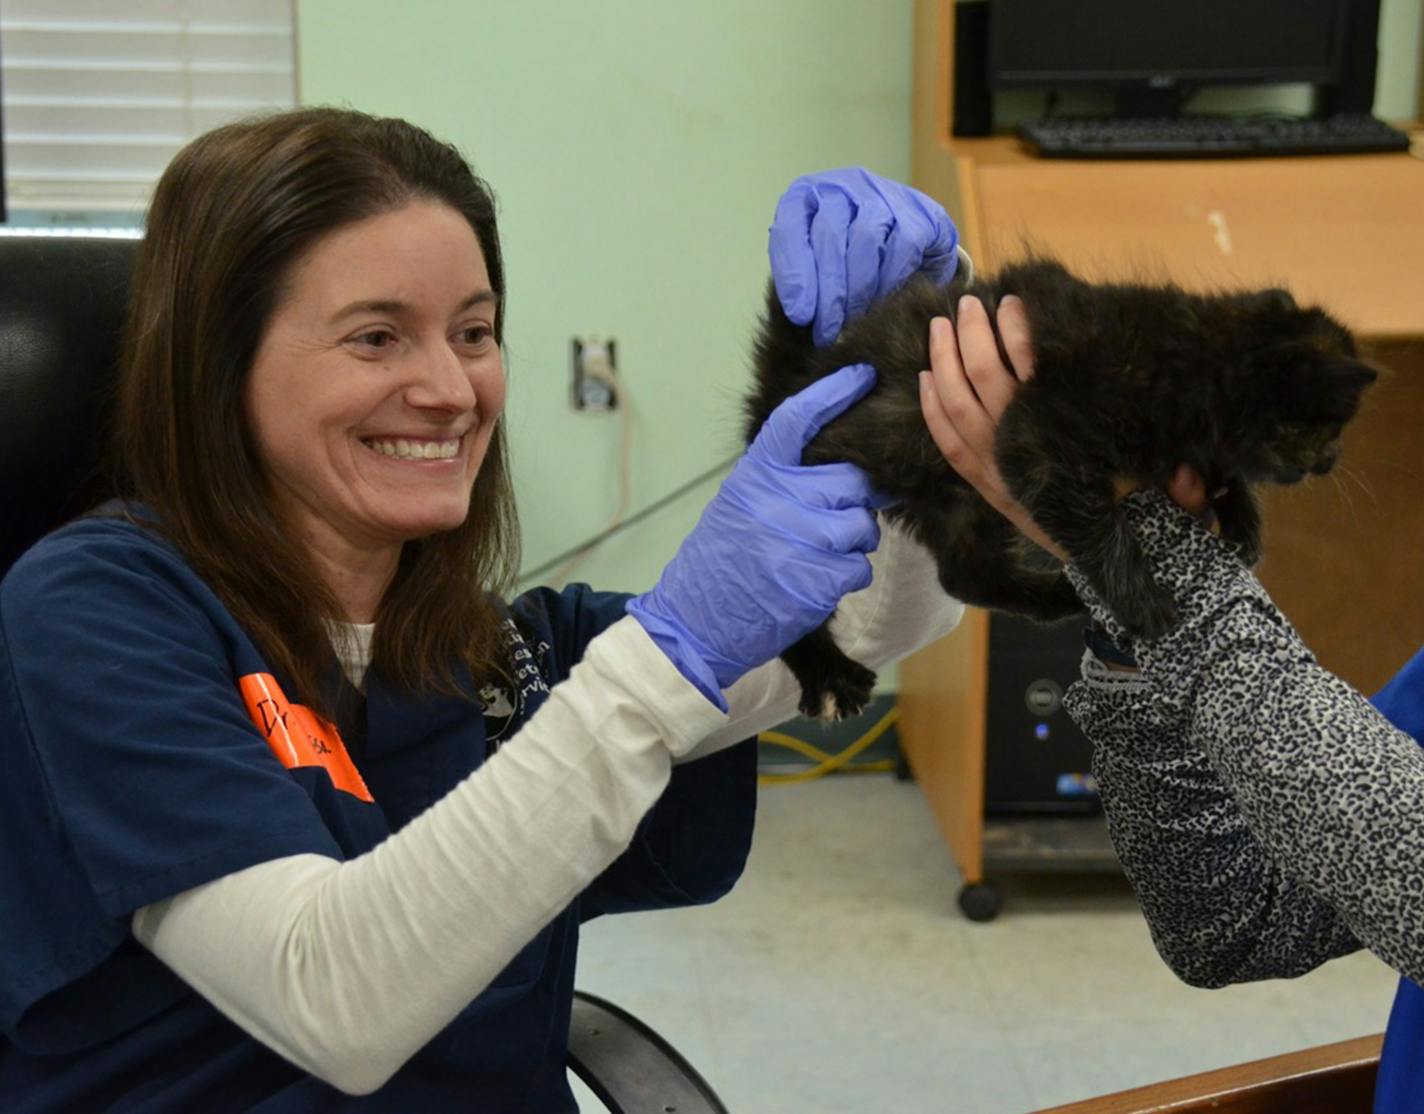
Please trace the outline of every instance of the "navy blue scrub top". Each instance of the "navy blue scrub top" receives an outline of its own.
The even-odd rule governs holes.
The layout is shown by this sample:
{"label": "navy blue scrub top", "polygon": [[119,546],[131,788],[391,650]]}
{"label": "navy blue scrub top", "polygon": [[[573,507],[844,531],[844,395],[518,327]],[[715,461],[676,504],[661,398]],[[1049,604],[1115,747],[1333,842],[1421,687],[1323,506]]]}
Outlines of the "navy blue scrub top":
{"label": "navy blue scrub top", "polygon": [[727,892],[743,868],[754,821],[756,756],[751,742],[675,769],[669,786],[622,856],[519,954],[487,990],[373,1096],[349,1097],[289,1064],[231,1023],[133,939],[128,926],[135,909],[260,862],[306,852],[344,860],[369,850],[449,791],[534,713],[599,632],[624,615],[625,596],[576,587],[529,592],[510,605],[508,626],[514,641],[514,692],[485,687],[474,700],[396,692],[370,670],[364,702],[347,685],[338,739],[283,696],[284,682],[172,545],[119,517],[90,517],[49,536],[21,559],[0,585],[0,1049],[0,1109],[8,1111],[573,1111],[565,1060],[579,922],[597,914],[707,902]]}
{"label": "navy blue scrub top", "polygon": [[[1424,1109],[1424,989],[1407,977],[1401,977],[1387,1027],[1377,1075],[1374,1108],[1375,1114],[1415,1114]],[[1420,650],[1388,684],[1371,699],[1374,705],[1399,729],[1424,743],[1424,650]]]}

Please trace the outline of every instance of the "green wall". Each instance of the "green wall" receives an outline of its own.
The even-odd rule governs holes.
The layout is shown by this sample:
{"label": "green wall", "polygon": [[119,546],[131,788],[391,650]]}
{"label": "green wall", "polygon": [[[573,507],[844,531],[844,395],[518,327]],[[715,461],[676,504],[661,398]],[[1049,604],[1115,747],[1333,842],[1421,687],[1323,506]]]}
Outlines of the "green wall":
{"label": "green wall", "polygon": [[[909,160],[910,0],[718,0],[714,3],[663,0],[416,2],[397,7],[377,0],[300,0],[298,8],[300,94],[304,103],[335,103],[410,118],[459,146],[498,193],[508,272],[509,424],[528,569],[585,538],[607,522],[617,503],[621,432],[619,415],[576,413],[569,404],[570,339],[589,333],[616,336],[631,421],[632,509],[636,511],[738,451],[740,395],[747,382],[747,354],[767,276],[765,232],[779,194],[794,175],[852,162],[903,179]],[[637,590],[649,586],[715,488],[715,479],[596,551],[572,575],[603,587]]]}
{"label": "green wall", "polygon": [[1421,80],[1420,66],[1424,63],[1421,41],[1424,37],[1424,7],[1419,0],[1382,0],[1380,13],[1379,62],[1377,74],[1375,112],[1384,119],[1395,121],[1416,120],[1424,110],[1419,97],[1424,84]]}

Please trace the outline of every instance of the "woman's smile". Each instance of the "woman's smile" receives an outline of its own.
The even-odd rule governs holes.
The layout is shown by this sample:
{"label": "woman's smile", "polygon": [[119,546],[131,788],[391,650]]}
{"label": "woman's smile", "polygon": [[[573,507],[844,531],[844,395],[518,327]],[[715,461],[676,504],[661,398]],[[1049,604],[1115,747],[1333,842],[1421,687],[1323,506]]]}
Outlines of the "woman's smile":
{"label": "woman's smile", "polygon": [[431,440],[414,437],[381,437],[377,438],[362,438],[361,443],[385,458],[401,462],[420,463],[428,462],[445,464],[451,461],[459,454],[461,438]]}

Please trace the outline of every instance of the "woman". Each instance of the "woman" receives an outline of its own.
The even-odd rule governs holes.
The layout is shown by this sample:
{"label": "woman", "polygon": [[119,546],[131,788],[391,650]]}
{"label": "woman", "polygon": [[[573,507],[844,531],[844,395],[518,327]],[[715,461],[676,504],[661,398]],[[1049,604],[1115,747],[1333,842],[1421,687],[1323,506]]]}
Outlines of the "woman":
{"label": "woman", "polygon": [[[1168,489],[1129,495],[1124,507],[1160,582],[1172,589],[1180,618],[1161,640],[1131,643],[1099,597],[1069,562],[1064,568],[1094,620],[1081,681],[1070,689],[1065,706],[1094,744],[1094,765],[1112,840],[1165,960],[1184,981],[1205,988],[1264,978],[1298,976],[1332,958],[1366,947],[1403,974],[1380,1063],[1375,1108],[1380,1113],[1424,1110],[1424,933],[1424,753],[1416,741],[1424,734],[1424,651],[1371,702],[1320,667],[1248,569],[1205,525],[1209,504],[1200,478],[1183,467]],[[973,298],[962,305],[958,332],[943,318],[932,327],[932,371],[921,375],[923,412],[942,453],[970,483],[1040,545],[1067,560],[1006,489],[993,463],[993,429],[1018,383],[1034,373],[1031,339],[1023,303],[1006,297],[996,317],[1010,363],[1001,360],[986,309]]]}
{"label": "woman", "polygon": [[[948,630],[959,610],[937,593],[928,555],[887,530],[880,548],[872,491],[854,468],[800,468],[799,451],[820,425],[872,385],[869,368],[847,368],[786,403],[736,467],[652,591],[633,599],[580,586],[499,601],[514,566],[514,522],[502,430],[505,281],[491,195],[455,151],[404,122],[318,108],[229,126],[197,139],[175,159],[156,190],[134,280],[117,423],[126,497],[40,541],[0,584],[0,696],[6,776],[0,789],[0,1107],[18,1110],[573,1110],[564,1062],[579,921],[599,913],[713,900],[736,880],[749,845],[756,755],[738,741],[794,713],[796,686],[775,655],[838,608],[839,637],[867,661],[884,661]],[[940,209],[890,183],[827,175],[797,183],[778,212],[779,279],[819,320],[897,277],[861,266],[866,256],[954,267],[954,231]]]}

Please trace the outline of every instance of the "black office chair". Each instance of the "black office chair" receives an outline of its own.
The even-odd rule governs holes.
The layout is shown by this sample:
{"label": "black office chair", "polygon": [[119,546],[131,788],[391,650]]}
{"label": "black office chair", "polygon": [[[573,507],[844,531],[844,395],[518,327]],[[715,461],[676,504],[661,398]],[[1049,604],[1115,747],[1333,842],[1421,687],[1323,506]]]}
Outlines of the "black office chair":
{"label": "black office chair", "polygon": [[[132,240],[0,236],[0,523],[0,575],[41,536],[99,501],[107,493],[104,454],[115,389],[120,333],[136,246]],[[715,1092],[675,1049],[645,1024],[602,998],[575,992],[568,1066],[614,1114],[727,1114]]]}

